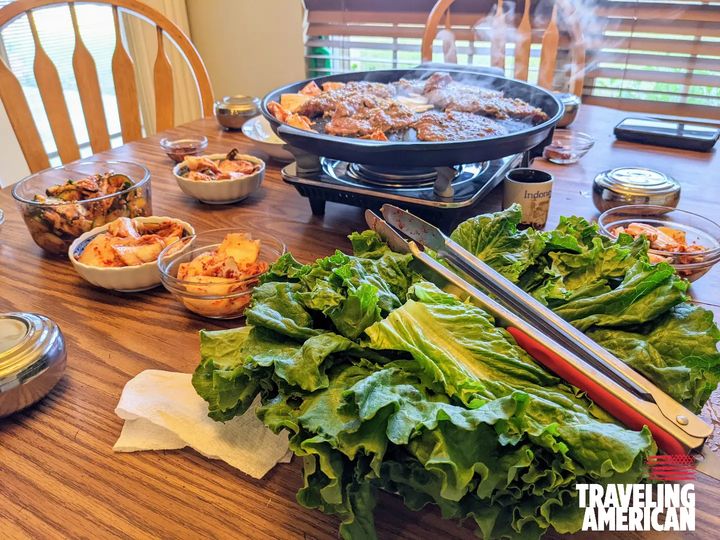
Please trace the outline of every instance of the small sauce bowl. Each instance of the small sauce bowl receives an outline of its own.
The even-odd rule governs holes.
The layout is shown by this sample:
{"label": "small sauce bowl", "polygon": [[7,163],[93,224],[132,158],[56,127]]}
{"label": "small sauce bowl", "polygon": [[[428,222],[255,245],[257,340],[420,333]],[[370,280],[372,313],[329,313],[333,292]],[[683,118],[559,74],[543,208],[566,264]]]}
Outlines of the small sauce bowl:
{"label": "small sauce bowl", "polygon": [[554,134],[552,143],[543,149],[543,157],[552,163],[564,165],[573,164],[577,162],[591,149],[594,144],[594,140],[590,135],[580,132],[564,129],[557,129]]}
{"label": "small sauce bowl", "polygon": [[160,145],[171,160],[177,163],[182,162],[186,156],[194,156],[203,152],[208,147],[208,139],[204,136],[177,139],[170,139],[164,138],[160,140]]}

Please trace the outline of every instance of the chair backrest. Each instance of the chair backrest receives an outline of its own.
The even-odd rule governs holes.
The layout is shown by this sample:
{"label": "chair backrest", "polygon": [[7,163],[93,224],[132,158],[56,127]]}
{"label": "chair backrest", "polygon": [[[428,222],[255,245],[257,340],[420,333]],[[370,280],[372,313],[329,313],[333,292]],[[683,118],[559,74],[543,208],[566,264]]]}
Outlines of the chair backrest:
{"label": "chair backrest", "polygon": [[[578,96],[582,95],[585,66],[585,47],[580,23],[573,6],[568,0],[554,0],[549,21],[541,37],[541,49],[538,78],[538,85],[552,90],[560,42],[560,31],[558,26],[559,10],[566,25],[566,32],[568,36],[567,46],[571,57],[569,83],[569,90]],[[515,24],[512,18],[508,16],[503,6],[503,0],[497,0],[496,8],[486,21],[484,34],[489,36],[491,66],[505,70],[506,47],[509,39],[515,41],[514,75],[516,79],[527,80],[534,34],[531,22],[531,10],[534,2],[539,4],[540,0],[524,0],[523,10],[519,22],[515,28],[507,28],[508,22]],[[459,33],[472,44],[478,37],[474,26],[478,16],[465,14],[451,21],[450,8],[455,0],[438,0],[428,16],[422,42],[422,62],[432,62],[434,40],[440,38],[443,43],[444,62],[457,63],[455,43],[455,35]],[[460,32],[451,22],[457,22],[459,18],[468,23],[470,28]],[[444,29],[437,31],[444,18]]]}
{"label": "chair backrest", "polygon": [[[93,0],[76,2],[55,0],[17,0],[0,9],[0,29],[24,14],[27,18],[35,46],[33,71],[60,159],[65,164],[81,157],[57,68],[42,46],[33,16],[33,10],[50,6],[69,5],[75,40],[72,63],[91,149],[95,153],[110,149],[110,139],[95,62],[83,41],[80,34],[75,5],[82,3],[111,5],[113,11],[115,44],[111,65],[123,143],[142,137],[137,86],[133,61],[123,44],[119,11],[145,19],[155,26],[157,38],[157,50],[153,72],[155,102],[156,130],[160,131],[174,126],[173,70],[165,51],[165,40],[169,37],[185,58],[194,77],[202,116],[212,115],[213,95],[210,80],[202,60],[194,46],[181,29],[161,13],[137,0]],[[20,83],[0,56],[0,97],[29,168],[33,172],[49,167],[49,160]]]}

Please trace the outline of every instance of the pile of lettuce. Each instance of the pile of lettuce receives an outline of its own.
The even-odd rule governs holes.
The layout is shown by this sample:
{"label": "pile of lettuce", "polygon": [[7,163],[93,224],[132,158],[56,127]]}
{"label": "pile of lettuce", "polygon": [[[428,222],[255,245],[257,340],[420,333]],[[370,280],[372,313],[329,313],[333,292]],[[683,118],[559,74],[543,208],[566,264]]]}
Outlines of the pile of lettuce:
{"label": "pile of lettuce", "polygon": [[597,226],[577,217],[562,218],[555,231],[518,230],[521,213],[518,205],[501,212],[477,216],[461,224],[450,237],[591,337],[694,412],[698,413],[720,380],[720,355],[717,349],[720,334],[710,311],[687,303],[687,281],[680,279],[668,263],[653,265],[648,262],[646,241],[622,233],[616,241],[600,235]]}
{"label": "pile of lettuce", "polygon": [[[340,517],[343,538],[375,538],[373,514],[378,489],[398,494],[413,511],[434,504],[445,518],[472,521],[483,538],[537,538],[551,527],[562,533],[578,531],[583,523],[574,488],[576,483],[635,483],[645,476],[644,460],[657,450],[648,430],[628,431],[595,407],[582,393],[555,377],[529,357],[486,312],[443,291],[417,274],[410,256],[391,252],[372,231],[351,235],[354,255],[337,252],[310,265],[300,264],[288,254],[277,260],[254,293],[245,328],[201,333],[201,362],[192,379],[197,392],[208,402],[210,417],[222,422],[242,413],[257,414],[272,431],[288,430],[292,452],[304,459],[304,485],[298,494],[299,503]],[[593,227],[581,220],[569,218],[554,232],[517,231],[517,210],[473,219],[454,231],[457,240],[631,363],[683,395],[686,402],[699,404],[717,375],[717,329],[705,312],[683,304],[685,284],[664,266],[648,266],[645,245],[623,237],[613,244],[599,237]],[[262,404],[253,411],[247,411],[259,394]]]}

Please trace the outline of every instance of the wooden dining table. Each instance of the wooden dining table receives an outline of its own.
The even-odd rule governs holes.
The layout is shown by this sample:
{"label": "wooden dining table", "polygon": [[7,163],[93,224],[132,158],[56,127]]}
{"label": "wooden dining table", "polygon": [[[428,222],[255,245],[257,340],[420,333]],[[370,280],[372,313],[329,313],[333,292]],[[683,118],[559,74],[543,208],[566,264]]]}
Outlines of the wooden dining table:
{"label": "wooden dining table", "polygon": [[[48,256],[34,244],[11,197],[10,187],[0,191],[0,205],[7,219],[0,233],[0,312],[23,311],[45,314],[58,322],[67,342],[68,363],[66,375],[49,395],[34,406],[0,421],[0,538],[166,538],[337,539],[338,519],[298,505],[294,496],[302,484],[300,460],[278,465],[262,479],[256,481],[221,461],[207,459],[192,450],[114,453],[112,449],[124,422],[113,413],[125,383],[145,369],[191,372],[199,362],[199,330],[237,327],[243,320],[215,321],[189,313],[162,287],[142,293],[126,294],[98,289],[81,280],[67,260]],[[93,159],[129,160],[143,164],[151,171],[153,214],[184,219],[200,231],[229,226],[269,233],[283,240],[296,257],[304,262],[350,247],[345,235],[365,228],[361,209],[329,203],[324,217],[312,215],[307,201],[281,179],[280,164],[270,161],[262,188],[240,204],[213,206],[203,204],[182,193],[171,174],[173,164],[158,146],[161,136],[205,135],[209,140],[208,153],[225,152],[234,147],[247,151],[257,150],[241,133],[220,130],[214,120],[208,117],[97,155]],[[599,216],[591,200],[591,181],[598,172],[618,166],[648,166],[674,176],[682,185],[680,208],[716,218],[720,196],[720,159],[718,152],[698,153],[615,141],[611,128],[628,114],[585,104],[571,129],[589,133],[597,140],[593,149],[577,165],[559,166],[537,159],[533,165],[555,175],[548,227],[554,227],[561,215]],[[412,513],[394,496],[382,495],[375,515],[380,539],[473,538],[472,528],[441,519],[435,508]],[[717,538],[720,482],[699,475],[696,481],[696,533],[665,534],[661,538]],[[720,313],[720,268],[714,268],[689,289],[695,300]],[[500,210],[502,187],[497,188],[477,207],[477,213]],[[720,426],[720,397],[716,390],[703,414]],[[652,538],[654,533],[604,533],[604,538]],[[595,538],[599,533],[579,533],[576,538]],[[718,450],[717,429],[711,445]]]}

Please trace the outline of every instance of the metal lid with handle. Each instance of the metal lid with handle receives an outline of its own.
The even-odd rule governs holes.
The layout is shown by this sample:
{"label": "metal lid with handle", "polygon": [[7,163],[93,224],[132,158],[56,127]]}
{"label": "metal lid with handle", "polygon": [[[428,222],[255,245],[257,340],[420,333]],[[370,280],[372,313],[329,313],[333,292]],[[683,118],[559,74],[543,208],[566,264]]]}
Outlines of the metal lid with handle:
{"label": "metal lid with handle", "polygon": [[36,402],[47,394],[58,382],[64,373],[66,365],[66,350],[63,335],[57,324],[49,318],[38,314],[14,312],[0,315],[0,417],[8,416]]}

